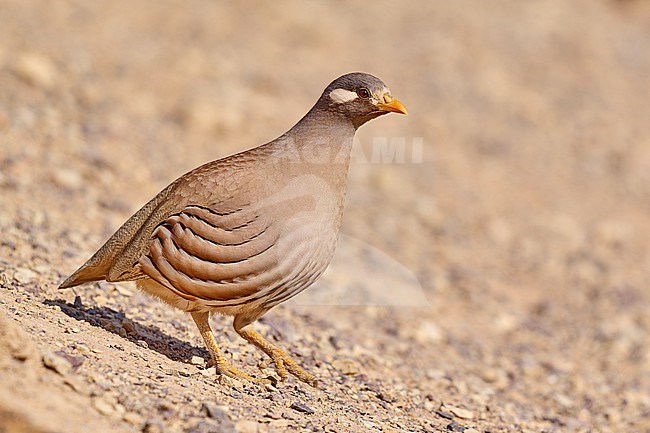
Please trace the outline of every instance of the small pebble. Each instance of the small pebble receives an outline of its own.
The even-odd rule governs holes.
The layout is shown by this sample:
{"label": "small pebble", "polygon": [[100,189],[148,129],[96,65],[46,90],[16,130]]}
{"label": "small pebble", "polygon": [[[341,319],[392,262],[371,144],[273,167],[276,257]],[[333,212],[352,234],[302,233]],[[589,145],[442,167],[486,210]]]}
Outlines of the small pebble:
{"label": "small pebble", "polygon": [[142,416],[134,412],[126,412],[123,416],[123,420],[128,423],[132,425],[141,425],[143,421],[143,420]]}
{"label": "small pebble", "polygon": [[446,426],[446,430],[453,432],[464,432],[465,428],[463,427],[455,421],[452,421],[451,423]]}
{"label": "small pebble", "polygon": [[13,73],[32,86],[48,89],[52,88],[56,83],[57,72],[53,63],[47,57],[34,53],[25,53],[20,55],[12,66]]}
{"label": "small pebble", "polygon": [[200,374],[206,377],[215,377],[216,375],[216,369],[213,367],[209,368],[203,369],[199,369],[199,374]]}
{"label": "small pebble", "polygon": [[113,404],[101,397],[98,397],[93,400],[93,407],[99,412],[103,415],[109,416],[114,415],[116,411]]}
{"label": "small pebble", "polygon": [[73,367],[71,363],[65,358],[54,352],[47,352],[42,355],[42,360],[44,365],[49,368],[62,375],[65,375],[71,372]]}
{"label": "small pebble", "polygon": [[38,279],[38,274],[34,271],[30,269],[21,267],[16,270],[13,277],[18,283],[25,284],[34,281]]}
{"label": "small pebble", "polygon": [[311,408],[310,407],[303,404],[301,403],[295,402],[291,404],[290,408],[295,410],[296,411],[308,414],[312,414],[316,412]]}
{"label": "small pebble", "polygon": [[84,362],[85,358],[82,356],[78,356],[70,355],[62,351],[57,351],[54,353],[68,361],[72,367],[72,369],[76,371]]}
{"label": "small pebble", "polygon": [[[235,399],[241,399],[244,397],[243,394],[237,391],[233,391],[228,395],[231,397]],[[232,380],[229,385],[232,387],[235,380],[235,379],[230,378],[226,378]],[[222,374],[221,376],[219,376],[220,383],[223,385],[222,380],[224,377]]]}
{"label": "small pebble", "polygon": [[80,173],[77,171],[69,169],[63,169],[55,169],[51,175],[51,179],[54,184],[62,188],[73,190],[80,189],[83,185],[83,179]]}
{"label": "small pebble", "polygon": [[161,421],[157,419],[153,420],[148,420],[145,424],[142,430],[143,433],[164,433],[165,431],[164,427]]}
{"label": "small pebble", "polygon": [[204,365],[205,361],[204,358],[197,356],[192,356],[190,362],[194,365]]}
{"label": "small pebble", "polygon": [[474,416],[473,412],[469,410],[452,406],[446,406],[445,404],[445,408],[455,416],[462,419],[472,419]]}
{"label": "small pebble", "polygon": [[274,420],[281,419],[282,417],[282,412],[277,411],[275,412],[267,412],[264,416],[267,418]]}
{"label": "small pebble", "polygon": [[132,336],[137,335],[137,331],[132,322],[131,322],[127,320],[123,320],[121,323],[122,327],[123,327],[127,334]]}
{"label": "small pebble", "polygon": [[228,419],[227,409],[225,407],[221,406],[211,403],[205,403],[205,401],[202,405],[201,410],[204,413],[209,417],[213,419],[221,420]]}
{"label": "small pebble", "polygon": [[415,333],[415,337],[418,342],[422,344],[439,343],[443,341],[444,337],[444,333],[437,324],[431,321],[422,321],[419,326],[419,327]]}
{"label": "small pebble", "polygon": [[354,375],[360,373],[360,367],[355,361],[347,359],[337,359],[332,362],[331,365],[342,373],[346,375]]}
{"label": "small pebble", "polygon": [[89,395],[89,390],[87,384],[83,380],[76,376],[68,376],[64,379],[64,383],[66,384],[75,391],[80,394],[85,395]]}

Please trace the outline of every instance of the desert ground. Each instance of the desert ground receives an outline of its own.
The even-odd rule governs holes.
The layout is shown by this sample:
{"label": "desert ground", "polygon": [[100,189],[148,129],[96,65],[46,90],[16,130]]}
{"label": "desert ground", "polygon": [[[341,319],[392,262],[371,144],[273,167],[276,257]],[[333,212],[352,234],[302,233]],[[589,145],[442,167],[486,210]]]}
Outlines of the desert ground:
{"label": "desert ground", "polygon": [[[439,1],[213,2],[1,0],[0,5],[0,432],[8,432],[369,432],[650,432],[650,3],[642,0]],[[286,131],[311,107],[327,84],[341,74],[361,70],[380,76],[409,110],[409,116],[384,116],[359,130],[349,177],[346,210],[338,254],[324,277],[305,293],[269,312],[255,327],[320,379],[318,389],[294,380],[266,386],[218,377],[190,317],[142,294],[133,285],[101,282],[66,290],[56,289],[134,212],[178,176],[203,163],[267,142]],[[228,359],[251,374],[274,376],[267,358],[236,336],[227,317],[214,317],[212,324]],[[396,154],[377,154],[387,142]]]}

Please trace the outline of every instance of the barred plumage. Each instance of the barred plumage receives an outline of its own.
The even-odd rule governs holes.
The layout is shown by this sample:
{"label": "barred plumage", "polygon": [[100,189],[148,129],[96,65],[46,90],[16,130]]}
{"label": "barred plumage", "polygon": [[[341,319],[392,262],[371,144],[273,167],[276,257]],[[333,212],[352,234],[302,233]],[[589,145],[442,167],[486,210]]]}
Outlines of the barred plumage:
{"label": "barred plumage", "polygon": [[117,281],[134,280],[139,288],[178,308],[190,312],[199,329],[219,373],[254,380],[251,376],[232,367],[220,354],[208,323],[209,313],[219,313],[234,316],[234,328],[241,336],[268,354],[273,360],[282,380],[290,373],[308,383],[315,384],[315,378],[304,371],[284,353],[259,336],[249,325],[271,308],[310,286],[323,272],[332,258],[341,222],[351,147],[356,129],[369,120],[392,111],[407,114],[402,104],[391,96],[385,85],[377,78],[367,74],[356,73],[342,76],[329,85],[309,113],[288,132],[274,141],[242,153],[206,164],[180,177],[128,220],[91,259],[65,281],[61,288],[98,280]]}

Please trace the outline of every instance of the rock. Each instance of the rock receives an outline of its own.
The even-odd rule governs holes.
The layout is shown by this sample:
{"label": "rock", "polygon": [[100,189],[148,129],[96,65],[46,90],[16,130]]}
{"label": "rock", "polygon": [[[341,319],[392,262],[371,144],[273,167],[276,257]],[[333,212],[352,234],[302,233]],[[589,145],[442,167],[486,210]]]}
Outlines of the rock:
{"label": "rock", "polygon": [[385,402],[390,403],[394,403],[397,401],[397,397],[394,394],[387,390],[382,390],[384,391],[381,391],[376,394],[378,398]]}
{"label": "rock", "polygon": [[491,384],[498,389],[506,388],[509,384],[509,380],[506,372],[502,370],[491,368],[487,368],[481,372],[481,379],[485,382]]}
{"label": "rock", "polygon": [[447,376],[447,374],[444,370],[438,369],[428,369],[425,374],[427,378],[436,381],[444,380]]}
{"label": "rock", "polygon": [[291,404],[290,408],[298,412],[309,414],[311,414],[315,413],[314,409],[313,409],[303,403],[295,402]]}
{"label": "rock", "polygon": [[464,428],[459,424],[455,421],[452,421],[451,423],[446,426],[446,430],[453,432],[464,432]]}
{"label": "rock", "polygon": [[215,367],[211,367],[209,368],[203,369],[199,369],[199,374],[201,374],[203,376],[213,378],[217,375]]}
{"label": "rock", "polygon": [[276,411],[274,412],[267,412],[264,416],[273,420],[283,419],[282,418],[283,413],[280,411]]}
{"label": "rock", "polygon": [[452,406],[445,405],[444,408],[446,409],[455,416],[462,419],[472,419],[474,416],[473,412],[469,410]]}
{"label": "rock", "polygon": [[332,362],[331,365],[342,373],[346,375],[354,375],[360,373],[360,367],[355,361],[347,359],[337,359]]}
{"label": "rock", "polygon": [[204,365],[205,363],[205,362],[204,358],[197,356],[192,356],[190,362],[194,365]]}
{"label": "rock", "polygon": [[62,188],[70,190],[76,190],[80,189],[83,185],[83,178],[79,172],[71,169],[57,168],[51,175],[51,179],[54,184]]}
{"label": "rock", "polygon": [[21,79],[32,86],[39,87],[46,89],[50,89],[54,87],[56,83],[57,73],[55,66],[47,57],[34,53],[24,53],[18,57],[12,66],[12,72]]}
{"label": "rock", "polygon": [[34,343],[25,331],[13,321],[0,313],[0,365],[2,365],[5,357],[20,361],[25,361],[29,359],[37,359],[38,352]]}
{"label": "rock", "polygon": [[110,416],[115,415],[116,411],[114,406],[111,402],[106,399],[101,397],[96,397],[98,398],[93,399],[93,407],[99,412],[103,415]]}
{"label": "rock", "polygon": [[554,400],[562,407],[566,409],[573,407],[574,403],[572,399],[566,395],[561,393],[559,393],[554,395]]}
{"label": "rock", "polygon": [[419,326],[416,332],[415,336],[416,340],[422,344],[433,343],[439,343],[443,340],[444,336],[441,330],[438,325],[431,321],[422,321]]}
{"label": "rock", "polygon": [[204,402],[200,410],[209,417],[209,420],[204,420],[195,427],[196,432],[205,431],[209,431],[235,433],[235,426],[228,415],[228,407],[222,406],[209,402]]}
{"label": "rock", "polygon": [[164,433],[165,431],[164,427],[162,423],[163,422],[158,419],[151,419],[153,420],[148,420],[145,424],[142,430],[143,433]]}
{"label": "rock", "polygon": [[257,433],[259,429],[257,421],[249,420],[240,420],[235,423],[235,430],[239,433]]}
{"label": "rock", "polygon": [[610,408],[606,410],[605,415],[605,416],[610,423],[618,424],[623,419],[623,417],[620,412],[619,412],[614,408]]}
{"label": "rock", "polygon": [[133,412],[127,412],[123,415],[122,419],[126,422],[132,425],[141,425],[143,422],[143,417],[137,413]]}
{"label": "rock", "polygon": [[64,381],[68,386],[78,393],[84,395],[89,395],[89,391],[87,385],[83,380],[76,376],[67,376]]}
{"label": "rock", "polygon": [[61,356],[55,352],[47,352],[42,355],[42,360],[44,365],[49,368],[62,375],[65,375],[71,372],[73,368],[73,365],[66,358]]}
{"label": "rock", "polygon": [[[10,287],[9,283],[9,279],[8,275],[4,272],[0,272],[0,287],[5,288],[6,288]],[[0,172],[0,186],[2,186],[2,175]]]}
{"label": "rock", "polygon": [[227,412],[227,408],[211,403],[205,403],[205,401],[202,405],[201,410],[204,413],[209,417],[213,419],[222,420],[224,419],[229,420]]}
{"label": "rock", "polygon": [[21,267],[16,269],[13,276],[14,280],[22,284],[26,284],[38,280],[38,274],[34,271],[27,268]]}
{"label": "rock", "polygon": [[511,331],[515,329],[520,325],[520,321],[518,317],[511,313],[503,312],[494,317],[493,320],[494,328],[502,333],[506,333]]}
{"label": "rock", "polygon": [[73,371],[76,371],[83,363],[85,359],[83,356],[76,356],[70,355],[62,351],[56,351],[55,354],[63,358],[69,362],[71,364]]}
{"label": "rock", "polygon": [[190,377],[192,373],[192,372],[186,369],[181,369],[183,370],[177,370],[177,373],[180,375],[178,376],[186,377]]}
{"label": "rock", "polygon": [[135,327],[131,321],[127,320],[122,320],[121,324],[124,329],[128,335],[133,336],[137,335],[137,331]]}

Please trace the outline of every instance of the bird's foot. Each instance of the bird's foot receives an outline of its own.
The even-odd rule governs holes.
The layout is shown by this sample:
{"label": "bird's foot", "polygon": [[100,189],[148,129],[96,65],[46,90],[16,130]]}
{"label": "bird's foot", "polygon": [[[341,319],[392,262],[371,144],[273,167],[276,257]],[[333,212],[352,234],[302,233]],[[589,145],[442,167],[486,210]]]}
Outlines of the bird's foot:
{"label": "bird's foot", "polygon": [[254,383],[267,384],[272,384],[271,380],[264,378],[257,378],[252,376],[247,373],[232,366],[229,362],[224,359],[221,359],[216,361],[212,360],[208,363],[208,367],[214,366],[216,370],[217,374],[231,378],[240,380],[244,380],[249,381]]}
{"label": "bird's foot", "polygon": [[275,365],[276,371],[282,382],[286,380],[289,374],[291,374],[301,381],[306,383],[313,387],[317,387],[318,382],[315,376],[305,371],[283,351],[277,348],[267,353]]}
{"label": "bird's foot", "polygon": [[281,381],[285,381],[289,374],[294,375],[297,379],[317,388],[317,381],[316,377],[306,372],[282,350],[276,347],[266,340],[249,326],[240,327],[235,326],[236,331],[246,340],[257,347],[269,356],[274,363]]}

